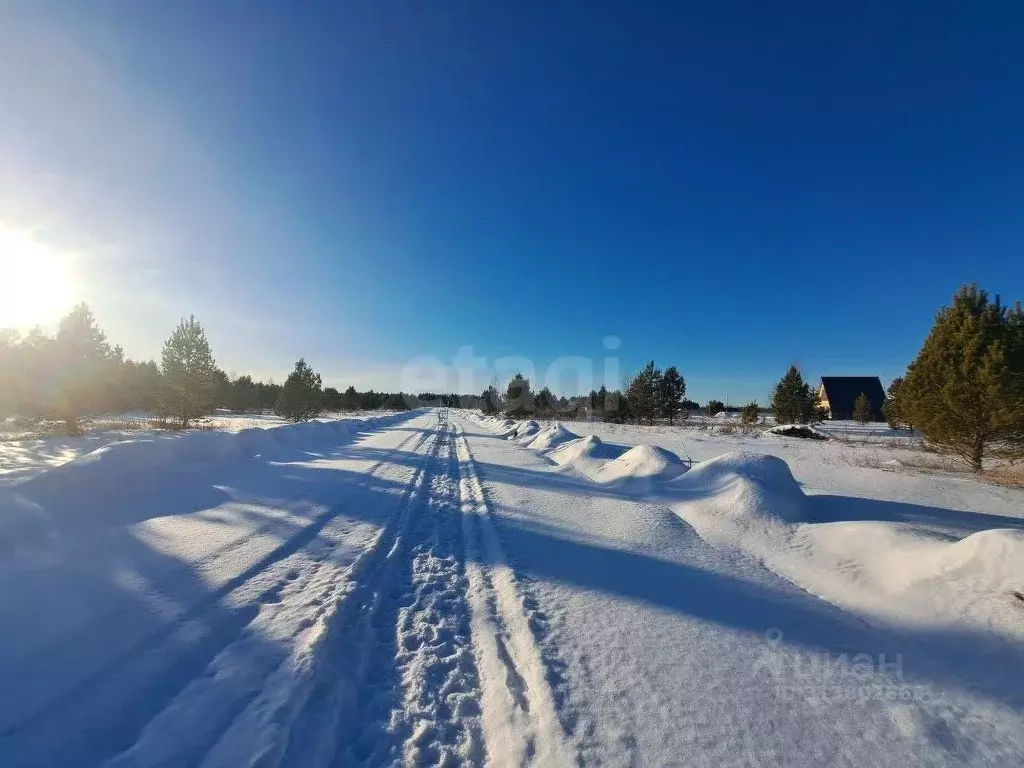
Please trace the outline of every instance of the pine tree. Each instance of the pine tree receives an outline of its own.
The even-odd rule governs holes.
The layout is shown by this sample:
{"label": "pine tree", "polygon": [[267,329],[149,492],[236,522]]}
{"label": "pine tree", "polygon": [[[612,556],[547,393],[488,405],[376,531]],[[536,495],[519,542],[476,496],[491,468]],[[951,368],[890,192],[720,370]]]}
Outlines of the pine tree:
{"label": "pine tree", "polygon": [[756,401],[752,401],[743,407],[741,415],[743,423],[748,424],[756,424],[759,419],[759,408]]}
{"label": "pine tree", "polygon": [[514,418],[522,418],[532,413],[534,408],[534,401],[529,379],[525,378],[521,373],[517,373],[509,382],[507,387],[505,407],[507,416]]}
{"label": "pine tree", "polygon": [[496,415],[499,411],[499,395],[497,389],[492,385],[487,388],[483,393],[481,399],[481,410],[486,415]]}
{"label": "pine tree", "polygon": [[54,410],[65,421],[67,434],[81,434],[79,419],[83,416],[100,410],[100,402],[107,397],[114,377],[112,352],[105,335],[99,328],[88,305],[81,303],[60,321],[53,349],[57,386]]}
{"label": "pine tree", "polygon": [[322,403],[325,410],[331,412],[336,412],[341,410],[342,402],[342,396],[339,390],[333,387],[326,387],[323,391]]}
{"label": "pine tree", "polygon": [[887,390],[886,397],[882,410],[888,424],[893,430],[907,428],[913,434],[913,424],[908,420],[904,400],[903,387],[904,381],[903,377],[897,377],[892,380]]}
{"label": "pine tree", "polygon": [[866,424],[870,422],[872,418],[872,410],[870,402],[866,394],[862,392],[855,400],[854,404],[853,415],[854,420],[861,424]]}
{"label": "pine tree", "polygon": [[658,412],[662,373],[655,367],[653,359],[647,363],[644,367],[630,382],[625,395],[629,405],[631,413],[637,420],[638,425],[645,419],[653,425],[653,419]]}
{"label": "pine tree", "polygon": [[782,379],[777,383],[773,393],[771,408],[777,424],[808,423],[814,420],[817,415],[818,405],[817,397],[810,387],[804,380],[798,368],[792,364]]}
{"label": "pine tree", "polygon": [[182,319],[164,345],[162,355],[162,386],[161,400],[163,411],[177,418],[182,429],[187,429],[191,421],[210,412],[213,402],[217,368],[202,325],[191,315],[188,320]]}
{"label": "pine tree", "polygon": [[624,423],[632,417],[633,413],[631,409],[631,405],[626,395],[619,390],[614,390],[606,394],[605,401],[605,409],[602,413],[605,422]]}
{"label": "pine tree", "polygon": [[356,410],[361,407],[361,397],[355,387],[350,385],[342,395],[342,408],[345,410]]}
{"label": "pine tree", "polygon": [[555,401],[554,395],[548,387],[544,387],[534,398],[534,404],[537,413],[541,415],[550,415],[554,407]]}
{"label": "pine tree", "polygon": [[669,419],[669,424],[673,425],[675,416],[682,410],[686,391],[686,385],[684,379],[675,366],[670,366],[663,373],[660,380],[659,395],[659,405],[660,415]]}
{"label": "pine tree", "polygon": [[1011,458],[1024,456],[1024,312],[1019,303],[1011,310],[1000,304],[998,296],[991,302],[987,293],[972,284],[963,286],[953,298],[953,305],[939,310],[933,327],[900,388],[901,416],[918,427],[929,443],[960,456],[977,472],[982,471],[985,454]]}
{"label": "pine tree", "polygon": [[707,405],[707,414],[709,417],[713,417],[722,412],[725,411],[725,405],[722,401],[716,400],[710,400]]}
{"label": "pine tree", "polygon": [[275,414],[296,422],[309,420],[321,414],[323,396],[321,376],[311,369],[304,359],[300,358],[287,378],[275,405]]}

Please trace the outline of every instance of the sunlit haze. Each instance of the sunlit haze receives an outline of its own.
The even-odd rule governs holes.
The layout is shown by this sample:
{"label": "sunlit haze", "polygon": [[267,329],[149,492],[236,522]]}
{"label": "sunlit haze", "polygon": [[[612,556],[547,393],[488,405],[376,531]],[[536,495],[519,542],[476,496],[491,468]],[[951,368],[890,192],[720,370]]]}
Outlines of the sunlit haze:
{"label": "sunlit haze", "polygon": [[58,252],[37,240],[32,233],[10,229],[0,222],[0,328],[22,328],[53,323],[71,307],[73,299],[73,281],[71,260],[68,255]]}

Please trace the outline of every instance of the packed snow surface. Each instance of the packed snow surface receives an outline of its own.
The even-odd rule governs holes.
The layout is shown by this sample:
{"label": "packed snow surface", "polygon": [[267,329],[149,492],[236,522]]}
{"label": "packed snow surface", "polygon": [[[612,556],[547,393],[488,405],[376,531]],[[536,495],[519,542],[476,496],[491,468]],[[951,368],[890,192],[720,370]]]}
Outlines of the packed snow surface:
{"label": "packed snow surface", "polygon": [[0,766],[148,766],[609,765],[900,766],[1021,765],[1024,752],[1024,493],[959,478],[852,466],[848,446],[768,436],[695,434],[611,425],[487,419],[467,412],[422,412],[287,426],[210,430],[171,436],[142,434],[9,476],[0,493]]}

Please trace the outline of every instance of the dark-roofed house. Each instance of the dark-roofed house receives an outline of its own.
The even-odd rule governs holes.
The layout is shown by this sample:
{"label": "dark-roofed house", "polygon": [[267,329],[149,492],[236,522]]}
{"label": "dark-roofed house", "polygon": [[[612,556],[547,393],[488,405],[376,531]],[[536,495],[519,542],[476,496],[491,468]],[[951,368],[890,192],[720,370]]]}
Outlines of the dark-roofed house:
{"label": "dark-roofed house", "polygon": [[871,405],[872,421],[883,421],[882,407],[885,400],[885,393],[878,376],[826,376],[821,378],[818,396],[821,406],[827,409],[831,419],[848,420],[853,418],[854,406],[856,400],[862,393],[866,395]]}

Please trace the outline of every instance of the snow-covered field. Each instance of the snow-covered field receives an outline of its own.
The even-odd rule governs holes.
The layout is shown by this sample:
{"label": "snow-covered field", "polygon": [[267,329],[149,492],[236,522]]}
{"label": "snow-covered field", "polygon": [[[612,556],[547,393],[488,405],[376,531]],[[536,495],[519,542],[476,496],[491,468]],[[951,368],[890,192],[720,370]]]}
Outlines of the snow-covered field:
{"label": "snow-covered field", "polygon": [[[156,419],[153,415],[144,414],[126,414],[98,419],[85,434],[76,436],[54,435],[41,435],[6,424],[0,430],[0,486],[25,479],[49,467],[55,467],[112,443],[128,440],[164,440],[181,438],[185,433],[152,428],[148,425]],[[219,412],[196,422],[199,429],[233,432],[259,427],[267,429],[286,425],[291,422],[272,414],[235,414],[227,412]],[[390,411],[355,411],[345,414],[344,418],[367,418],[394,414]],[[325,416],[321,421],[333,420],[338,417]]]}
{"label": "snow-covered field", "polygon": [[140,433],[27,447],[20,466],[6,444],[0,454],[9,465],[0,489],[0,766],[329,766],[414,764],[571,765],[1020,765],[1024,760],[1024,491],[985,484],[958,474],[915,471],[900,459],[914,450],[883,431],[856,443],[584,423],[509,423],[466,412],[426,411],[260,429],[248,424],[183,434]]}

